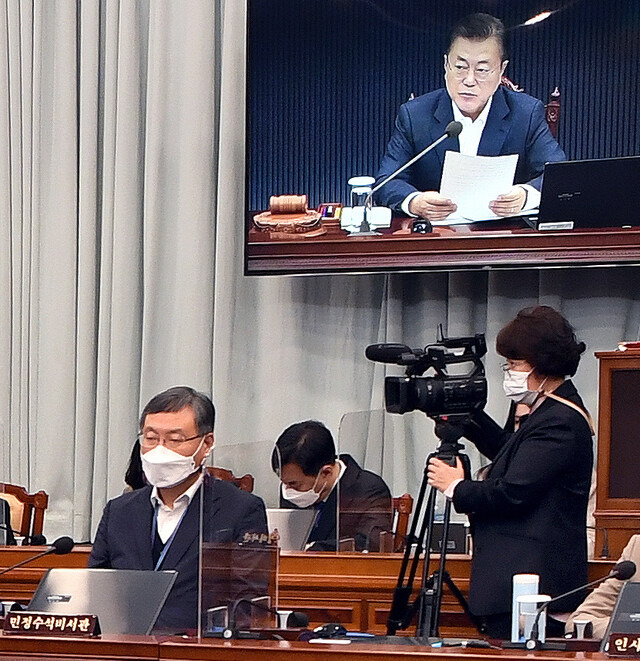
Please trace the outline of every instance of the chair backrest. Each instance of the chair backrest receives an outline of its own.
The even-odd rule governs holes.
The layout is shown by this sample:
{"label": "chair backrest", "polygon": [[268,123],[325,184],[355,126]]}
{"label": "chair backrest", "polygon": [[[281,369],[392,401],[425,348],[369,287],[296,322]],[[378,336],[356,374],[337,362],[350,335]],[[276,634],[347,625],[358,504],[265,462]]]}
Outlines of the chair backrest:
{"label": "chair backrest", "polygon": [[253,492],[254,486],[254,478],[251,474],[246,474],[240,477],[236,477],[231,470],[223,468],[209,466],[207,468],[207,472],[219,479],[234,483],[239,488],[250,493]]}
{"label": "chair backrest", "polygon": [[388,533],[383,531],[380,536],[380,552],[400,552],[404,551],[409,525],[409,521],[413,506],[413,499],[410,494],[406,493],[399,497],[392,498],[393,516],[393,531]]}
{"label": "chair backrest", "polygon": [[11,527],[16,534],[25,537],[43,534],[44,514],[48,506],[49,496],[43,490],[30,495],[23,487],[7,483],[0,483],[0,497],[4,499],[9,503],[11,514]]}

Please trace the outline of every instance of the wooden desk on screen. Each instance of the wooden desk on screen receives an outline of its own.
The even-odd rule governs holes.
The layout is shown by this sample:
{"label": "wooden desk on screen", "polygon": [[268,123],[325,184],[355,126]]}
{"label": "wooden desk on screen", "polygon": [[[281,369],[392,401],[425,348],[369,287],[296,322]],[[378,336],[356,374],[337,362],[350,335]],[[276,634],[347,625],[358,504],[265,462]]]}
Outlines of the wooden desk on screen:
{"label": "wooden desk on screen", "polygon": [[71,661],[93,659],[120,661],[146,660],[169,661],[194,661],[198,660],[235,661],[326,661],[331,658],[340,661],[408,661],[414,657],[429,661],[453,661],[458,658],[473,661],[556,661],[563,658],[567,661],[606,661],[608,657],[600,653],[578,652],[527,652],[521,650],[465,649],[458,647],[436,649],[428,647],[391,644],[352,643],[348,645],[328,644],[313,644],[302,642],[237,640],[231,641],[123,636],[107,636],[97,639],[70,639],[0,636],[0,658],[36,661],[55,658]]}
{"label": "wooden desk on screen", "polygon": [[[640,263],[640,227],[541,232],[524,227],[521,220],[504,220],[447,228],[441,227],[426,235],[393,233],[400,228],[401,219],[394,219],[391,229],[378,236],[350,237],[345,234],[287,240],[278,239],[270,240],[266,234],[253,229],[249,230],[246,251],[246,273],[251,274],[263,274],[355,271],[472,269],[486,267],[519,267],[600,264],[625,264]],[[640,219],[631,219],[634,225],[640,224]]]}
{"label": "wooden desk on screen", "polygon": [[[283,608],[299,610],[308,614],[312,625],[333,621],[341,622],[349,629],[381,634],[386,632],[386,622],[402,558],[401,554],[321,553],[300,553],[286,552],[281,555],[279,579],[279,605]],[[86,567],[90,547],[77,547],[67,555],[49,555],[0,577],[0,599],[28,602],[45,571],[51,567]],[[441,628],[444,635],[474,635],[474,630],[454,597],[445,589],[441,614]],[[468,593],[470,570],[470,557],[465,555],[452,555],[447,557],[447,568],[455,583],[464,595]],[[36,547],[0,547],[0,568],[14,564],[37,551]],[[589,572],[590,580],[606,575],[613,565],[612,561],[595,561],[590,563]],[[432,556],[433,571],[439,556]]]}

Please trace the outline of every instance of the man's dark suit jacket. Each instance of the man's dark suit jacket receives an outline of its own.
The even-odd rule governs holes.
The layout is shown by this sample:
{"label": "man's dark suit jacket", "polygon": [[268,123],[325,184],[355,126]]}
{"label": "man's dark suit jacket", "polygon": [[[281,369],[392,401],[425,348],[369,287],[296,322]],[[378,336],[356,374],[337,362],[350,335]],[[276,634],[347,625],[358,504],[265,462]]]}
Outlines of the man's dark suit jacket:
{"label": "man's dark suit jacket", "polygon": [[0,500],[0,507],[2,508],[0,511],[0,524],[2,527],[3,536],[6,545],[16,545],[16,542],[13,531],[11,527],[11,515],[9,502],[1,497]]}
{"label": "man's dark suit jacket", "polygon": [[[379,547],[379,533],[391,529],[393,516],[391,494],[383,479],[373,472],[362,469],[350,455],[344,454],[339,456],[346,466],[346,470],[326,501],[317,507],[319,514],[309,539],[313,543],[309,550],[321,551],[326,550],[337,550],[336,514],[339,494],[339,539],[355,538],[356,549],[377,551]],[[281,496],[280,507],[296,509],[295,505]]]}
{"label": "man's dark suit jacket", "polygon": [[[470,514],[474,542],[469,604],[472,612],[479,616],[511,612],[512,575],[520,573],[534,573],[540,576],[540,593],[554,597],[587,583],[586,514],[593,460],[591,431],[584,417],[566,404],[547,398],[530,415],[522,417],[519,429],[513,434],[506,433],[483,413],[475,416],[476,424],[466,430],[465,436],[474,442],[480,451],[493,461],[485,481],[464,480],[455,487],[453,501],[456,511]],[[571,381],[565,381],[554,393],[584,408],[581,399]],[[554,603],[554,611],[571,611],[583,600],[584,593]]]}
{"label": "man's dark suit jacket", "polygon": [[[478,155],[490,156],[519,154],[514,183],[519,184],[527,183],[539,190],[541,186],[541,176],[546,162],[566,160],[566,156],[549,131],[543,104],[538,100],[521,92],[514,92],[500,86],[494,95],[478,149]],[[445,89],[440,89],[409,101],[401,106],[396,121],[395,129],[389,143],[376,179],[377,184],[445,133],[446,125],[453,120],[452,101]],[[460,151],[458,137],[446,140],[393,180],[381,188],[376,195],[377,203],[391,208],[396,212],[401,213],[400,205],[407,196],[416,191],[439,191],[445,151]]]}
{"label": "man's dark suit jacket", "polygon": [[[154,569],[151,537],[154,512],[150,498],[152,488],[149,486],[123,495],[108,502],[98,528],[89,561],[88,567],[124,569]],[[197,628],[199,552],[199,519],[202,486],[194,496],[179,527],[160,569],[176,569],[178,576],[156,623],[156,630],[177,631]],[[262,499],[239,489],[234,485],[205,474],[203,482],[205,497],[203,522],[204,528],[203,536],[206,541],[225,542],[241,541],[246,533],[267,533],[266,511]]]}

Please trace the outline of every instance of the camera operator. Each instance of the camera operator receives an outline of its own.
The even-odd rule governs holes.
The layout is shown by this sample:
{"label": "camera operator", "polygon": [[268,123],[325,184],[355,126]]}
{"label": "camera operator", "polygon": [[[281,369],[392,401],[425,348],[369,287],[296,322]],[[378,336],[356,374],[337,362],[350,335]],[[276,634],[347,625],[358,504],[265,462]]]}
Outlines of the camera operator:
{"label": "camera operator", "polygon": [[[429,484],[451,498],[456,511],[469,514],[474,542],[469,600],[471,612],[485,620],[489,636],[506,639],[510,637],[512,576],[521,572],[540,575],[540,593],[556,596],[587,582],[586,514],[593,458],[591,420],[572,382],[564,377],[574,375],[586,344],[577,341],[572,327],[558,312],[547,306],[525,308],[498,333],[496,351],[504,357],[504,392],[511,400],[529,407],[530,413],[522,416],[516,432],[503,431],[484,411],[474,412],[463,432],[492,463],[481,481],[465,479],[460,459],[455,468],[436,458],[431,459],[428,469]],[[583,600],[583,593],[558,602],[556,611],[571,611]],[[563,627],[552,619],[547,624],[548,635],[561,635]]]}

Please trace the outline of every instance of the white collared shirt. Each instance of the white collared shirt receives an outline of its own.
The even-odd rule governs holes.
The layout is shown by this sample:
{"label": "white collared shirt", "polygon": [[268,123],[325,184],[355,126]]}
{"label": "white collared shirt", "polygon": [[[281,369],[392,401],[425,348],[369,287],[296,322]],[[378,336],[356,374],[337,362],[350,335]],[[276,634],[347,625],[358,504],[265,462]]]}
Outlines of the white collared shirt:
{"label": "white collared shirt", "polygon": [[165,544],[179,524],[184,513],[203,481],[203,475],[202,472],[197,481],[192,485],[174,501],[173,508],[167,507],[159,496],[157,486],[153,487],[150,497],[152,505],[157,511],[157,532],[163,544]]}
{"label": "white collared shirt", "polygon": [[[472,156],[477,156],[479,145],[486,123],[492,102],[493,96],[491,96],[479,116],[474,120],[462,114],[456,103],[451,100],[454,119],[462,124],[463,129],[458,137],[460,148],[460,153]],[[527,210],[535,208],[539,206],[540,198],[540,192],[533,187],[527,184],[518,184],[527,191],[527,198],[523,210]],[[421,193],[415,192],[408,195],[403,201],[401,205],[402,210],[409,216],[417,217],[409,212],[409,205],[412,199]]]}
{"label": "white collared shirt", "polygon": [[325,501],[327,500],[335,488],[339,481],[342,476],[346,470],[346,464],[338,457],[337,462],[340,468],[339,473],[329,493],[324,500]]}
{"label": "white collared shirt", "polygon": [[460,122],[463,127],[463,131],[458,136],[460,148],[460,153],[472,156],[477,156],[479,145],[486,123],[493,97],[490,97],[484,108],[475,121],[463,114],[453,100],[452,105],[454,120]]}

